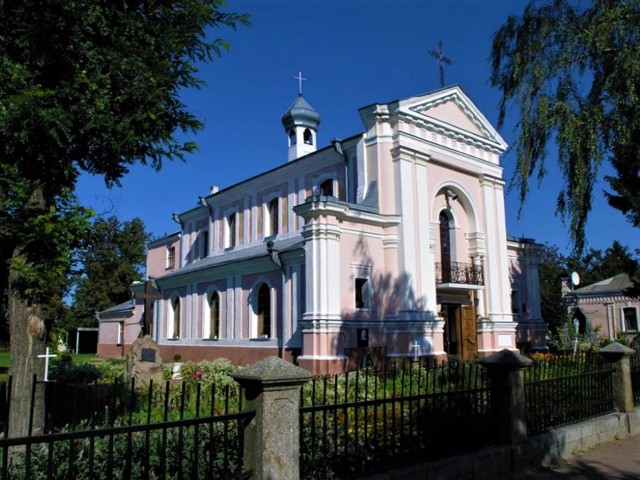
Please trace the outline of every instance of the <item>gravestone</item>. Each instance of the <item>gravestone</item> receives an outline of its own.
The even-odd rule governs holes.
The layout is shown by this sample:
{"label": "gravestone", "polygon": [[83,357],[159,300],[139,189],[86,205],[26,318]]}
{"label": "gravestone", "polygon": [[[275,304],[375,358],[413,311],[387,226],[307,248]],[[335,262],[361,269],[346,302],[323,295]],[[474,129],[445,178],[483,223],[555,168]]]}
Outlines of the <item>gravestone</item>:
{"label": "gravestone", "polygon": [[126,370],[128,378],[135,378],[135,384],[140,386],[143,385],[148,386],[151,380],[157,385],[163,382],[162,360],[158,344],[148,335],[136,340],[132,345],[127,355]]}

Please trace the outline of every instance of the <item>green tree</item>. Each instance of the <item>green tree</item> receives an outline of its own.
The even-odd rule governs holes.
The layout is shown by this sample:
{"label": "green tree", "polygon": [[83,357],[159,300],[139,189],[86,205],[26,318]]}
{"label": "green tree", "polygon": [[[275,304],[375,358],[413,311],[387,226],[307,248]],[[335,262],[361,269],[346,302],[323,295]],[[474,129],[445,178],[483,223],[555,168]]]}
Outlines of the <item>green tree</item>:
{"label": "green tree", "polygon": [[[25,435],[28,430],[31,381],[45,339],[43,306],[50,295],[59,294],[71,264],[73,248],[86,225],[87,213],[75,203],[72,192],[81,171],[103,176],[107,185],[114,185],[128,171],[128,167],[138,162],[158,169],[166,159],[182,159],[197,148],[192,141],[179,141],[175,132],[193,133],[203,126],[180,100],[181,89],[203,86],[197,75],[197,63],[211,60],[229,46],[219,38],[207,38],[214,28],[248,23],[248,16],[225,12],[223,0],[25,0],[0,0],[0,181],[1,233],[0,267],[4,275],[2,301],[10,327],[13,388],[9,436]],[[37,431],[41,415],[36,414],[34,427]]]}
{"label": "green tree", "polygon": [[556,334],[558,330],[566,320],[566,312],[564,311],[561,288],[563,278],[567,276],[565,264],[566,264],[566,259],[559,251],[558,247],[553,245],[545,244],[540,252],[539,275],[541,310],[542,317],[547,323],[552,333]]}
{"label": "green tree", "polygon": [[519,191],[521,204],[526,198],[531,177],[536,176],[540,182],[546,173],[545,160],[551,149],[548,144],[555,143],[553,150],[565,182],[557,198],[557,213],[570,218],[570,230],[576,251],[581,253],[585,245],[585,224],[591,208],[599,168],[604,159],[611,164],[616,175],[605,177],[609,187],[605,195],[610,205],[621,211],[634,226],[640,226],[640,159],[637,140],[640,136],[640,0],[595,0],[580,2],[554,0],[545,2],[530,1],[522,16],[510,16],[493,38],[491,83],[501,90],[499,125],[503,124],[508,106],[514,106],[518,109],[517,138],[515,145],[517,164],[513,180]]}
{"label": "green tree", "polygon": [[146,232],[143,221],[137,217],[130,221],[120,222],[116,216],[98,219],[92,224],[85,247],[79,254],[79,261],[83,265],[82,274],[76,278],[72,302],[67,320],[62,326],[68,329],[80,326],[95,326],[96,321],[95,313],[124,302],[131,298],[130,284],[142,279],[146,260],[146,243],[151,240],[151,235]]}

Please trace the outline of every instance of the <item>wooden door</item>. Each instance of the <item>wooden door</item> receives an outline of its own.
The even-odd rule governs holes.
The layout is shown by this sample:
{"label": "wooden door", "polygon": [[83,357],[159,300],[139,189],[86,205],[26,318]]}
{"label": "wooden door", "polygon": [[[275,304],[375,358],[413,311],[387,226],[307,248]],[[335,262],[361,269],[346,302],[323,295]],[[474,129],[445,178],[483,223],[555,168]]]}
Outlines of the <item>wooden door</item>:
{"label": "wooden door", "polygon": [[460,345],[460,354],[463,360],[472,359],[477,356],[477,335],[476,312],[474,307],[470,306],[462,306],[461,311]]}

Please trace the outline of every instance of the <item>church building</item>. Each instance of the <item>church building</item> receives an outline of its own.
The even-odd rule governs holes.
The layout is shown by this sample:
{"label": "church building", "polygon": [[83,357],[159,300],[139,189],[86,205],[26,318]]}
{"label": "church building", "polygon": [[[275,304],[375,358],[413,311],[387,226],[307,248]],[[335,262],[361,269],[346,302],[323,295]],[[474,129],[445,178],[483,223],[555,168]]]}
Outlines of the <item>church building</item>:
{"label": "church building", "polygon": [[[148,244],[147,274],[157,290],[150,333],[160,346],[165,362],[178,355],[187,361],[225,357],[242,366],[274,354],[316,373],[354,369],[366,359],[378,362],[398,358],[419,356],[473,358],[504,349],[544,349],[546,325],[541,317],[538,272],[538,245],[529,239],[508,237],[506,230],[503,170],[499,159],[508,146],[460,87],[454,86],[410,98],[365,106],[359,112],[365,129],[357,135],[318,148],[319,114],[300,94],[282,116],[283,140],[288,149],[288,159],[280,166],[199,198],[196,208],[174,215],[180,231]],[[126,322],[107,312],[100,321],[99,356],[110,356],[125,351],[140,333],[140,320],[142,300],[124,310],[131,313]]]}

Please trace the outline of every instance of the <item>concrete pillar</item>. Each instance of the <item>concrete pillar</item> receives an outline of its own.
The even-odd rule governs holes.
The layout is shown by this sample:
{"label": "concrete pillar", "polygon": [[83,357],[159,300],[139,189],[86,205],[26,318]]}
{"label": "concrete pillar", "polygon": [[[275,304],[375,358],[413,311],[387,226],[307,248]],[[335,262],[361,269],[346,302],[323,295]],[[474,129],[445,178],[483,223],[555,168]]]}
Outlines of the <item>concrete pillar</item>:
{"label": "concrete pillar", "polygon": [[532,364],[532,360],[508,349],[504,349],[479,362],[487,368],[490,388],[490,409],[497,442],[509,445],[514,445],[523,441],[527,438],[526,421],[526,412],[523,371]]}
{"label": "concrete pillar", "polygon": [[244,467],[253,472],[252,478],[258,480],[299,480],[299,413],[300,387],[312,378],[310,373],[277,357],[272,356],[236,372],[232,377],[246,390],[247,410],[255,411],[255,417],[245,429],[244,440]]}
{"label": "concrete pillar", "polygon": [[614,406],[617,412],[627,413],[634,410],[634,402],[630,366],[630,356],[635,354],[635,350],[627,347],[617,342],[614,342],[599,350],[599,353],[604,356],[605,360],[611,364],[614,370],[613,377],[613,384]]}

